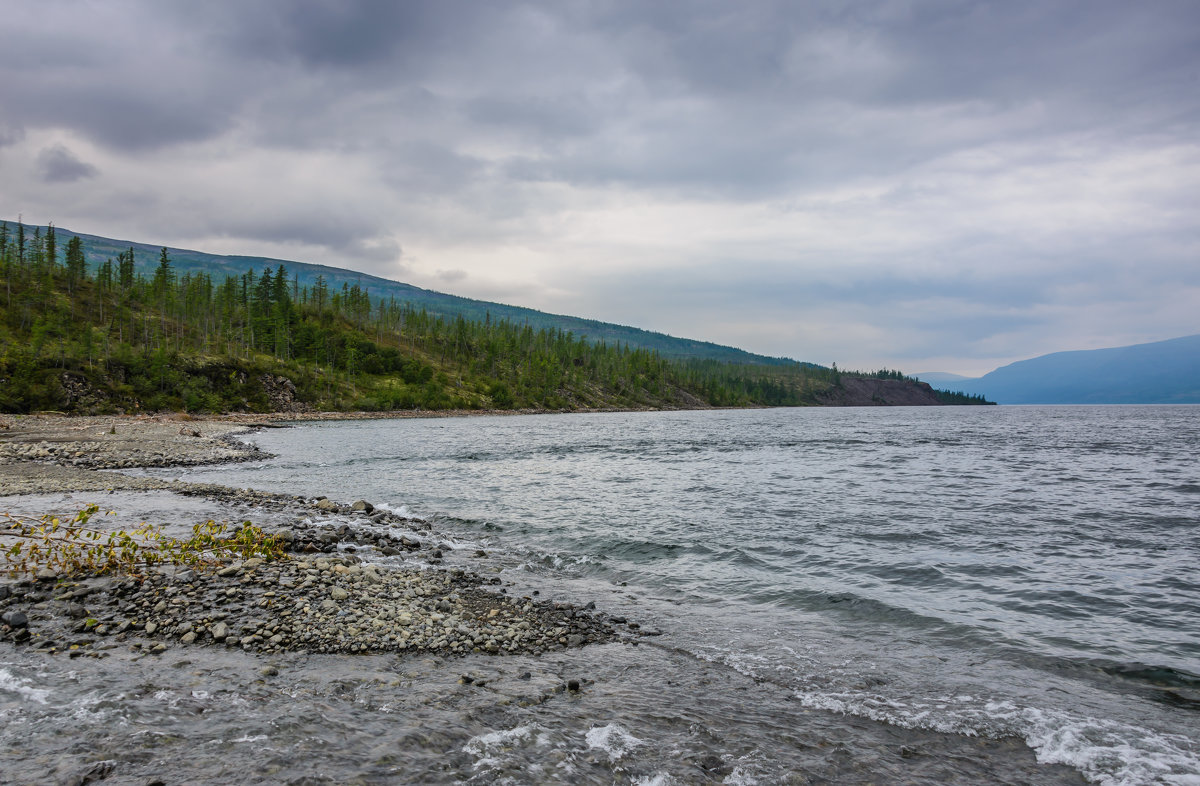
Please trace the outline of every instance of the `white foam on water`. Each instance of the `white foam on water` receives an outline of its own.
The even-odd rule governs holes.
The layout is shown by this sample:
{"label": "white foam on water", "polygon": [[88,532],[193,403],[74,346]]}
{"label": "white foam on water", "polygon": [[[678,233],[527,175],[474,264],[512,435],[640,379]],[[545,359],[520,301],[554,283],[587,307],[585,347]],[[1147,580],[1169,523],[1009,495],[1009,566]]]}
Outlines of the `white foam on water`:
{"label": "white foam on water", "polygon": [[609,724],[602,727],[593,727],[586,732],[585,739],[589,748],[603,750],[613,761],[618,760],[626,755],[636,747],[645,743],[643,740],[635,737],[618,724]]}
{"label": "white foam on water", "polygon": [[52,692],[48,689],[31,687],[30,681],[19,677],[13,674],[6,669],[0,668],[0,690],[20,696],[28,701],[46,705]]}
{"label": "white foam on water", "polygon": [[464,746],[462,751],[478,758],[473,768],[490,767],[501,764],[496,755],[521,744],[532,742],[539,745],[542,739],[536,734],[537,724],[528,724],[507,730],[499,730],[470,738]]}
{"label": "white foam on water", "polygon": [[1134,786],[1140,784],[1170,784],[1174,786],[1200,786],[1200,744],[1182,735],[1161,733],[1105,719],[1071,717],[1064,713],[1017,706],[1008,701],[987,704],[987,711],[1018,726],[1026,743],[1035,750],[1039,762],[1064,764],[1073,767],[1101,786]]}
{"label": "white foam on water", "polygon": [[1018,705],[1008,701],[983,702],[970,696],[952,696],[921,702],[900,700],[861,692],[821,693],[814,691],[797,691],[794,695],[805,707],[864,717],[898,726],[971,736],[1017,736],[1023,739],[1041,763],[1067,765],[1079,771],[1086,779],[1101,786],[1147,786],[1154,783],[1175,786],[1200,786],[1200,744],[1182,735],[1168,734],[1111,720],[1074,716],[1065,712]]}
{"label": "white foam on water", "polygon": [[244,735],[244,736],[230,741],[233,743],[245,743],[262,741],[269,739],[267,735]]}
{"label": "white foam on water", "polygon": [[669,786],[674,782],[668,773],[656,773],[652,775],[635,778],[630,782],[635,786]]}
{"label": "white foam on water", "polygon": [[724,778],[723,783],[732,786],[758,786],[759,780],[745,771],[740,767],[735,767],[732,772]]}
{"label": "white foam on water", "polygon": [[398,517],[409,520],[423,520],[421,516],[411,513],[406,505],[393,505],[386,503],[381,503],[375,506],[378,509],[386,511]]}

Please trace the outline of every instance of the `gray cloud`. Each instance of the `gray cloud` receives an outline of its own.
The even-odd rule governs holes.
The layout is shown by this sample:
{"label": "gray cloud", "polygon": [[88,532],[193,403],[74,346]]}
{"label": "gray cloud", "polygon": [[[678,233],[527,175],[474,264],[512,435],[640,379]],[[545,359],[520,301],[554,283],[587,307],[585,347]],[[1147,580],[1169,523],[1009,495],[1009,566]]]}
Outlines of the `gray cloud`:
{"label": "gray cloud", "polygon": [[37,163],[42,179],[48,183],[70,183],[89,178],[95,177],[98,171],[94,166],[81,160],[68,148],[60,143],[43,149],[38,153]]}
{"label": "gray cloud", "polygon": [[[1185,316],[1200,234],[1191,210],[1200,174],[1200,7],[1193,2],[888,0],[700,2],[678,5],[617,0],[559,2],[387,2],[383,0],[265,0],[253,3],[46,3],[9,9],[0,31],[1,183],[3,201],[62,225],[91,223],[90,231],[214,245],[413,276],[471,294],[631,322],[780,354],[805,355],[818,333],[804,314],[844,315],[842,362],[853,363],[851,341],[863,342],[865,357],[1015,358],[1055,332],[1163,338],[1197,329]],[[97,179],[70,149],[95,149],[105,176]],[[1107,313],[1106,327],[1084,317]]]}

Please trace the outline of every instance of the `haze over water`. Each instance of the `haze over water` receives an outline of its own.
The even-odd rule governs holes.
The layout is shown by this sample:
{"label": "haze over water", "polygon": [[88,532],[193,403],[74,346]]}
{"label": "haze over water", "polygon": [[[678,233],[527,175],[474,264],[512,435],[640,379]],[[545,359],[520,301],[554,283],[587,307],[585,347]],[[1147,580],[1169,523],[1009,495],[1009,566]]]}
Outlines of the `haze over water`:
{"label": "haze over water", "polygon": [[667,633],[661,641],[692,656],[781,687],[773,715],[804,723],[796,708],[827,709],[907,728],[1026,740],[1042,761],[1069,764],[1097,783],[1200,783],[1200,584],[1194,568],[1200,561],[1200,476],[1193,453],[1200,440],[1200,409],[1185,407],[1018,407],[993,408],[818,409],[605,414],[326,423],[254,434],[253,441],[279,457],[258,465],[195,469],[182,477],[391,504],[434,519],[466,549],[488,548],[507,577],[580,599],[594,598]]}

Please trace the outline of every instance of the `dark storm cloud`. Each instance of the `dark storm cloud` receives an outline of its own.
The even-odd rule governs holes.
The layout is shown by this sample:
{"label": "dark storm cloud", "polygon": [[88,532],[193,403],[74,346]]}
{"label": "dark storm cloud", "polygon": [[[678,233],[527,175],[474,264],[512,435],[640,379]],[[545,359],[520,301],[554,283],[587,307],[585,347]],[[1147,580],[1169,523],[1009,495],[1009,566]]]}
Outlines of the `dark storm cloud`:
{"label": "dark storm cloud", "polygon": [[70,183],[88,178],[95,177],[98,171],[95,167],[81,160],[66,146],[60,144],[42,149],[37,156],[37,164],[43,180],[48,183]]}

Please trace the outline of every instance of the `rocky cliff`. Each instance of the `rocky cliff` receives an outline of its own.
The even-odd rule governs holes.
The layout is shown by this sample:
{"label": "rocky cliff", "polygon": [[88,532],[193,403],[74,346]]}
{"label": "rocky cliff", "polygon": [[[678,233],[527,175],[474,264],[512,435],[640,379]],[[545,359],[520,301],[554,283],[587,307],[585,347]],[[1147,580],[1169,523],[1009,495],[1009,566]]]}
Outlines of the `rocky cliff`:
{"label": "rocky cliff", "polygon": [[929,384],[899,379],[884,379],[869,377],[859,377],[843,375],[839,384],[825,394],[818,395],[818,400],[822,405],[833,406],[926,406],[943,404]]}

